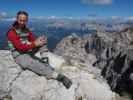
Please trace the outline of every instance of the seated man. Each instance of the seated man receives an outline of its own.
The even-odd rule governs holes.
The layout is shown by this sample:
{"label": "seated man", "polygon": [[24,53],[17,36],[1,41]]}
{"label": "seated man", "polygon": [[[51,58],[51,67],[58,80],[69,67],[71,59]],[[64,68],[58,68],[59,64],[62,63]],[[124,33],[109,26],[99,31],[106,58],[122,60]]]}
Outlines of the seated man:
{"label": "seated man", "polygon": [[45,52],[45,45],[47,44],[47,40],[46,37],[42,36],[41,36],[36,39],[35,36],[34,37],[32,33],[26,26],[26,24],[28,20],[28,13],[27,13],[24,11],[20,11],[17,13],[17,17],[16,20],[12,26],[12,27],[7,33],[8,42],[8,46],[10,49],[12,53],[12,55],[18,65],[19,64],[23,69],[27,69],[32,71],[38,74],[38,75],[42,75],[46,76],[47,79],[55,79],[60,82],[62,82],[64,86],[68,89],[72,85],[72,81],[68,78],[62,74],[58,73],[47,63],[43,62],[43,60],[39,59],[36,57],[34,55],[36,51],[41,50],[40,52]]}

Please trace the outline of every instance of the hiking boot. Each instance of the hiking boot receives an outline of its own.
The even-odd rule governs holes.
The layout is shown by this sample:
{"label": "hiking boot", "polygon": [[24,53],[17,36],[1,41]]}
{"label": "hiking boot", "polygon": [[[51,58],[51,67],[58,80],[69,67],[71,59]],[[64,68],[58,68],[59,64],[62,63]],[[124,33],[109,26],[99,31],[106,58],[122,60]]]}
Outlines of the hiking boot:
{"label": "hiking boot", "polygon": [[5,95],[7,96],[4,96],[2,100],[12,100],[12,97],[9,95]]}
{"label": "hiking boot", "polygon": [[64,86],[68,89],[71,87],[72,83],[72,81],[64,75],[60,74],[59,73],[56,79],[60,82],[62,82]]}

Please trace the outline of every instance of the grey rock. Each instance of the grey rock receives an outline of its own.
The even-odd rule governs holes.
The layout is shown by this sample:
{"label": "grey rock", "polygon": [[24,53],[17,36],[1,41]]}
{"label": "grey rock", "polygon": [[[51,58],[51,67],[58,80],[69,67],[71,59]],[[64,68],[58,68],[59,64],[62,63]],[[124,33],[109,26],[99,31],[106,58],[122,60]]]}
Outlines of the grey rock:
{"label": "grey rock", "polygon": [[[98,30],[97,33],[93,34],[86,35],[82,37],[76,36],[75,35],[69,36],[65,38],[59,43],[54,51],[57,54],[62,56],[68,60],[69,64],[74,65],[81,65],[87,66],[83,68],[84,69],[94,74],[99,77],[101,75],[106,79],[112,90],[122,95],[124,91],[132,95],[133,95],[133,83],[132,79],[133,65],[133,49],[133,30],[132,28],[128,28],[118,32],[112,32],[112,33],[101,31]],[[90,66],[91,64],[91,67],[86,67],[89,66]],[[90,58],[90,54],[92,55]],[[93,64],[93,68],[92,66]],[[128,86],[127,84],[128,82]]]}
{"label": "grey rock", "polygon": [[[64,65],[60,71],[70,78],[71,80],[72,78],[73,83],[72,87],[68,90],[60,83],[55,80],[45,80],[47,79],[43,76],[39,76],[33,72],[32,72],[28,70],[22,70],[20,66],[16,64],[15,63],[12,57],[10,52],[8,51],[1,50],[0,53],[0,72],[1,70],[0,77],[0,82],[1,90],[6,92],[2,92],[0,95],[3,99],[4,100],[10,100],[8,99],[17,100],[69,100],[78,100],[82,98],[84,100],[91,100],[89,99],[96,100],[116,100],[116,98],[117,94],[111,91],[110,88],[106,82],[107,81],[100,81],[100,80],[96,78],[95,74],[91,73],[91,68],[90,71],[81,69],[77,66],[71,65]],[[11,97],[12,98],[7,98],[7,97]]]}

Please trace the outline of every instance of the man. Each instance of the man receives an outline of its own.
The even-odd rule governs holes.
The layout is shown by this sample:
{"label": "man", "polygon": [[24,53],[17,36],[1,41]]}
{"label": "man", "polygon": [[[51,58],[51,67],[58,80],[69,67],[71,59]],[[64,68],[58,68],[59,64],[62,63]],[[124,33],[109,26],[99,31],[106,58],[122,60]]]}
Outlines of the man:
{"label": "man", "polygon": [[32,71],[38,74],[38,75],[42,75],[46,76],[47,79],[55,79],[60,82],[62,82],[64,86],[68,89],[72,85],[72,81],[68,78],[62,74],[56,72],[49,64],[38,58],[34,56],[35,52],[39,51],[40,49],[40,52],[47,52],[44,50],[47,50],[45,45],[47,44],[47,38],[45,36],[41,36],[36,39],[34,35],[32,33],[27,27],[26,25],[28,21],[28,13],[24,11],[19,11],[17,14],[16,20],[12,26],[12,28],[7,32],[8,42],[8,46],[12,52],[12,55],[18,65],[19,64],[23,69],[27,69]]}

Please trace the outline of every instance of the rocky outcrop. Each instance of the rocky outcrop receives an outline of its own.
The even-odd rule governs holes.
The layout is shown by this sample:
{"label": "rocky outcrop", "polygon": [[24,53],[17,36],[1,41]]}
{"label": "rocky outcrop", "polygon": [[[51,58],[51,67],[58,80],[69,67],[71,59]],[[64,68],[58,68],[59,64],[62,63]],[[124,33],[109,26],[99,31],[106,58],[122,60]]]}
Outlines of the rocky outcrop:
{"label": "rocky outcrop", "polygon": [[[40,76],[35,73],[28,70],[24,70],[18,65],[15,62],[11,55],[11,52],[9,51],[4,50],[0,50],[0,96],[1,100],[11,100],[118,100],[122,99],[115,93],[110,90],[110,88],[106,82],[102,77],[98,76],[99,71],[93,73],[95,69],[90,64],[86,66],[87,62],[83,67],[83,61],[81,65],[80,62],[77,62],[78,60],[71,62],[71,64],[67,63],[62,65],[58,70],[59,71],[63,73],[71,79],[72,79],[73,83],[73,84],[71,88],[67,90],[63,85],[55,80],[47,80],[44,76]],[[87,57],[89,60],[92,64],[95,60],[95,56],[93,60],[91,54],[89,59],[89,57]],[[80,67],[75,64],[80,63]]]}
{"label": "rocky outcrop", "polygon": [[4,96],[9,94],[11,90],[11,88],[10,88],[12,84],[16,79],[18,76],[19,78],[19,76],[22,71],[20,67],[15,63],[12,57],[9,53],[8,51],[3,50],[2,52],[1,50],[0,57],[0,98],[2,98]]}
{"label": "rocky outcrop", "polygon": [[[84,63],[86,65],[92,64],[93,66],[94,67],[90,69],[96,68],[96,70],[92,72],[99,76],[101,75],[106,79],[112,90],[120,94],[121,95],[125,94],[125,92],[130,94],[133,95],[133,63],[132,65],[133,61],[133,30],[132,28],[128,28],[124,30],[116,33],[115,32],[111,33],[107,32],[102,32],[98,30],[96,34],[91,34],[80,37],[74,34],[65,38],[58,44],[56,50],[55,48],[55,53],[63,56],[68,59],[68,61],[73,64],[75,64],[71,61],[76,60],[80,63]],[[98,67],[100,71],[98,73],[98,69],[97,69]],[[91,58],[90,56],[91,54]]]}
{"label": "rocky outcrop", "polygon": [[97,54],[98,54],[97,59],[97,63],[96,61],[95,65],[103,69],[101,73],[107,81],[110,86],[112,90],[122,95],[123,95],[123,91],[124,93],[126,92],[131,93],[129,94],[133,95],[133,87],[132,82],[133,84],[132,75],[133,71],[132,67],[133,55],[133,47],[132,43],[133,37],[133,30],[132,28],[128,28],[124,30],[116,33],[104,33],[98,32],[97,34],[97,38],[99,38],[102,45],[97,44],[94,46],[98,47],[97,46],[101,47],[100,51],[102,52],[100,54],[98,49],[94,48]]}
{"label": "rocky outcrop", "polygon": [[104,38],[108,37],[112,38],[113,41],[108,42],[109,46],[106,47],[105,51],[100,54],[103,55],[107,55],[105,56],[104,57],[104,61],[102,55],[99,60],[102,60],[99,63],[99,64],[104,62],[104,66],[103,64],[104,67],[102,71],[102,75],[107,79],[107,81],[111,87],[111,89],[121,94],[124,92],[129,92],[132,96],[133,94],[133,87],[132,82],[133,84],[132,75],[133,71],[132,67],[133,55],[133,47],[132,43],[133,37],[133,32],[132,28],[128,28],[121,32],[112,34],[113,35],[116,37],[110,36],[105,35],[107,36]]}

